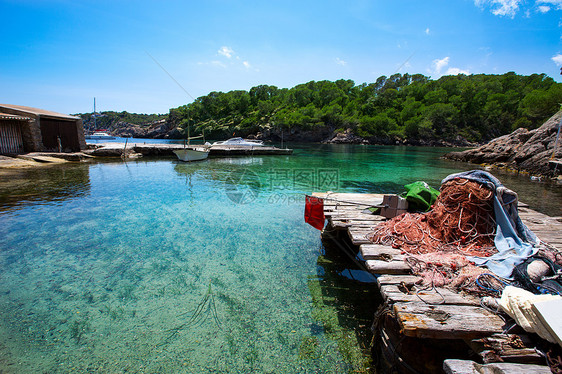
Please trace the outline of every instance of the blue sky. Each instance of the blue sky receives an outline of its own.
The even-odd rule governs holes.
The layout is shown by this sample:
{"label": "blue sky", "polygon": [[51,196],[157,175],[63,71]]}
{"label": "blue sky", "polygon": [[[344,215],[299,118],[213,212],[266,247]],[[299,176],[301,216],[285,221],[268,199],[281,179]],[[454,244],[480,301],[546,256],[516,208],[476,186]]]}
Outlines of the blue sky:
{"label": "blue sky", "polygon": [[[544,73],[561,82],[562,51],[561,36],[562,0],[356,0],[244,1],[240,0],[158,1],[0,0],[0,103],[26,105],[66,113],[90,112],[96,96],[97,109],[146,113],[164,113],[212,91],[248,90],[255,85],[265,84],[288,87],[313,80],[353,79],[357,84],[374,82],[379,76],[397,73],[422,74],[436,78],[448,74],[502,74],[511,70],[519,74]],[[187,92],[177,85],[158,64],[162,66]]]}

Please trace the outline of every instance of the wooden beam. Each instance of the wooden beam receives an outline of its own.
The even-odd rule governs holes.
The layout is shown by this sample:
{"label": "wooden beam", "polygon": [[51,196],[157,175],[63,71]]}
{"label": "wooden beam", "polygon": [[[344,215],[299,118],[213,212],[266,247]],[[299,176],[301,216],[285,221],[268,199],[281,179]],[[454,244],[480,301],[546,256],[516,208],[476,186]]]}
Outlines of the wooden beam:
{"label": "wooden beam", "polygon": [[378,283],[381,285],[386,285],[393,284],[395,285],[400,284],[404,284],[409,287],[421,280],[421,277],[413,275],[392,275],[386,274],[388,275],[382,275],[377,278]]}
{"label": "wooden beam", "polygon": [[550,374],[551,370],[548,366],[540,365],[509,363],[492,363],[483,365],[469,360],[448,359],[443,362],[443,369],[446,374],[476,374],[483,373],[506,374],[526,374],[530,373],[539,374]]}
{"label": "wooden beam", "polygon": [[465,296],[445,288],[436,288],[429,290],[409,291],[403,287],[393,284],[395,285],[381,285],[380,290],[384,300],[391,304],[402,302],[424,302],[430,304],[464,305],[471,305],[476,306],[480,305],[480,299],[469,295]]}
{"label": "wooden beam", "polygon": [[364,244],[360,246],[360,250],[362,255],[365,260],[371,260],[369,259],[378,260],[383,260],[398,259],[403,260],[402,250],[397,249],[393,248],[389,246],[377,244]]}
{"label": "wooden beam", "polygon": [[497,333],[503,332],[504,321],[498,316],[480,307],[471,306],[449,305],[431,305],[419,302],[394,303],[394,310],[401,328],[401,332],[407,336],[421,338],[450,339],[472,339]]}
{"label": "wooden beam", "polygon": [[375,274],[410,274],[410,266],[403,261],[395,261],[373,260],[367,260],[365,262],[368,270]]}

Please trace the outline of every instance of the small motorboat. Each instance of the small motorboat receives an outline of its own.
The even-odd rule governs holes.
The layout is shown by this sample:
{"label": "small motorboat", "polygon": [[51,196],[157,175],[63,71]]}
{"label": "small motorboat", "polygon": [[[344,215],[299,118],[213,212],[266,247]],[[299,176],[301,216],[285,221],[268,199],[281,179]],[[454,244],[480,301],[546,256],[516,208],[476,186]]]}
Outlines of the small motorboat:
{"label": "small motorboat", "polygon": [[264,146],[264,142],[260,140],[244,139],[240,137],[236,137],[223,141],[218,141],[213,143],[212,146],[233,146],[256,147],[260,147]]}
{"label": "small motorboat", "polygon": [[209,154],[209,149],[205,148],[184,148],[182,149],[173,150],[174,154],[178,157],[179,160],[187,162],[203,160],[207,158]]}

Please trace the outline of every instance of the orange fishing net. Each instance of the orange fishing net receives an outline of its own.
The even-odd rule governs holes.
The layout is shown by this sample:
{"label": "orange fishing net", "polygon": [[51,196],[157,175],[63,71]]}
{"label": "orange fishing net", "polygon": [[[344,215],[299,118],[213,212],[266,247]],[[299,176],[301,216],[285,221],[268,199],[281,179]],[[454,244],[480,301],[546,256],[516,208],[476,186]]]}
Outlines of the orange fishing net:
{"label": "orange fishing net", "polygon": [[479,183],[460,178],[449,181],[441,186],[441,193],[431,211],[422,214],[414,213],[406,213],[376,226],[370,238],[374,243],[389,245],[409,253],[420,254],[441,251],[457,251],[465,255],[488,256],[496,252],[493,241],[495,233],[495,226],[492,197],[494,192]]}
{"label": "orange fishing net", "polygon": [[441,185],[441,193],[431,210],[426,213],[407,213],[377,225],[369,238],[374,243],[388,245],[401,250],[411,268],[413,273],[422,276],[423,284],[437,286],[449,285],[458,288],[472,288],[474,279],[486,270],[470,264],[466,256],[489,256],[497,252],[494,244],[495,226],[493,203],[493,191],[481,184],[461,178],[457,178]]}

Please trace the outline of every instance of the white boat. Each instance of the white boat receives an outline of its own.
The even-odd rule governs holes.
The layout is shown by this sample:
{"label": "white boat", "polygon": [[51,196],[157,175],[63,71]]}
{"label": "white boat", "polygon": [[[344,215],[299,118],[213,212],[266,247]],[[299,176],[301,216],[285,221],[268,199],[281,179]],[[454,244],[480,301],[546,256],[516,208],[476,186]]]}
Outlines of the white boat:
{"label": "white boat", "polygon": [[193,139],[204,138],[204,135],[194,137],[190,137],[190,131],[188,125],[188,135],[186,139],[187,145],[184,141],[184,148],[175,150],[173,150],[179,160],[187,162],[205,160],[208,156],[210,151],[208,145],[189,147],[190,140]]}
{"label": "white boat", "polygon": [[223,141],[218,141],[213,143],[212,146],[218,146],[216,145],[227,146],[235,146],[256,147],[260,147],[264,146],[264,145],[263,141],[259,140],[244,139],[240,137],[236,137]]}
{"label": "white boat", "polygon": [[97,130],[92,133],[88,135],[85,135],[85,138],[88,139],[102,139],[108,140],[115,139],[115,137],[111,135],[106,131],[108,130]]}
{"label": "white boat", "polygon": [[203,160],[207,158],[209,154],[209,150],[205,148],[199,148],[195,149],[189,148],[185,148],[181,149],[173,150],[174,154],[175,153],[179,160],[187,162]]}

